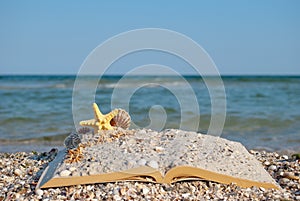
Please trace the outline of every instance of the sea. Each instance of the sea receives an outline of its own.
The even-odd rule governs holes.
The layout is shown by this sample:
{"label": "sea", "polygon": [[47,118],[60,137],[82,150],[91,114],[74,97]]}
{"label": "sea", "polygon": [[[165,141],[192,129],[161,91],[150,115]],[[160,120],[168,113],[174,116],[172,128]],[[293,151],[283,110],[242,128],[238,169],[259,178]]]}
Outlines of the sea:
{"label": "sea", "polygon": [[[96,101],[103,113],[107,113],[115,108],[123,108],[127,110],[131,117],[133,128],[148,128],[156,130],[162,130],[171,128],[189,130],[189,124],[197,132],[209,135],[217,135],[224,138],[240,142],[248,149],[255,149],[282,152],[293,152],[300,151],[300,76],[222,76],[218,78],[211,76],[204,77],[196,76],[131,76],[127,77],[106,75],[101,77],[89,76],[84,77],[84,86],[74,89],[74,85],[79,78],[74,75],[59,76],[51,75],[14,76],[2,75],[0,79],[0,152],[35,151],[48,151],[53,147],[61,148],[65,137],[73,131],[79,128],[78,120],[93,119],[92,102]],[[222,101],[226,103],[223,108],[225,112],[224,128],[221,121],[222,133],[210,133],[209,127],[212,121],[213,103]],[[224,89],[225,96],[220,98],[211,96],[211,91]],[[223,86],[218,86],[206,81],[220,79]],[[195,120],[197,125],[195,129]]]}

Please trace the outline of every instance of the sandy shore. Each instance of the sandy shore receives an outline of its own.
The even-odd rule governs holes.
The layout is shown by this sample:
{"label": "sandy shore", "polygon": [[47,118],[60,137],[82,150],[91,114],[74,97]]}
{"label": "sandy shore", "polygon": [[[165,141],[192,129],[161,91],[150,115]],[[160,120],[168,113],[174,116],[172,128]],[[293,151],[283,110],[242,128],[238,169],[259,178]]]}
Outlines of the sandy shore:
{"label": "sandy shore", "polygon": [[287,155],[281,155],[273,152],[257,151],[250,150],[249,152],[256,157],[270,174],[282,188],[282,190],[267,190],[263,188],[240,188],[233,184],[227,185],[204,181],[180,182],[173,184],[159,184],[136,182],[124,182],[89,185],[80,185],[67,187],[44,189],[46,190],[34,190],[43,170],[47,167],[48,163],[53,160],[57,152],[56,148],[50,151],[41,153],[34,152],[0,153],[0,200],[36,200],[40,199],[47,200],[125,200],[143,200],[147,199],[152,200],[207,200],[211,199],[222,200],[235,200],[239,199],[250,200],[300,200],[300,183],[299,179],[300,167],[300,160]]}

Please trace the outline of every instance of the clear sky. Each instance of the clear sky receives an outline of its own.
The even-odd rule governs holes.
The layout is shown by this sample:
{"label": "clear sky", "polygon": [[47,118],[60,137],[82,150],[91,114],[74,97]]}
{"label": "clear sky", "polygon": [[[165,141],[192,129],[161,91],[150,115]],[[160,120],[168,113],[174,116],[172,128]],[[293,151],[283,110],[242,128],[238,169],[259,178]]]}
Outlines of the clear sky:
{"label": "clear sky", "polygon": [[[228,1],[131,1],[34,1],[30,0],[26,1],[2,0],[0,4],[0,74],[76,74],[85,58],[94,48],[107,39],[122,32],[136,29],[153,27],[173,30],[186,35],[194,40],[206,50],[215,62],[221,74],[300,74],[300,1],[296,0],[283,1],[271,0],[262,1],[258,0],[248,1],[244,0]],[[126,70],[128,63],[124,62],[122,67]],[[150,63],[146,59],[144,64]]]}

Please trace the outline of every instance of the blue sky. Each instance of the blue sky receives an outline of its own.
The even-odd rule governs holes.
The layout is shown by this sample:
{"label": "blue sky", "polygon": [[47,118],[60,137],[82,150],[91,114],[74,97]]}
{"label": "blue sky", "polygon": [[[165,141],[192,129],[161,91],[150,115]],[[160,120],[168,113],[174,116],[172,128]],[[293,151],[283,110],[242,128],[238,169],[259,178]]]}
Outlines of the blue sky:
{"label": "blue sky", "polygon": [[[249,1],[153,1],[112,1],[108,2],[92,1],[33,1],[8,1],[2,0],[0,4],[0,74],[76,74],[85,58],[94,48],[107,39],[117,34],[134,29],[147,28],[151,27],[168,29],[176,31],[186,35],[194,40],[206,50],[215,62],[221,74],[300,74],[300,1],[295,0],[285,1],[270,0],[264,1],[257,0]],[[124,60],[121,71],[116,70],[111,73],[126,72],[134,64]],[[145,60],[139,56],[135,57],[139,64],[148,64],[154,55],[150,55]]]}

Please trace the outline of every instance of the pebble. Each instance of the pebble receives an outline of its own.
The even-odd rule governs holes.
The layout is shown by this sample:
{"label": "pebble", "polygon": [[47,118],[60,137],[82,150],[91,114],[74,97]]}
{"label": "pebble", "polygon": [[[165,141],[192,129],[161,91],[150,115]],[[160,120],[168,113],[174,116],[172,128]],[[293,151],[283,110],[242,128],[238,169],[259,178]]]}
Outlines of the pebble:
{"label": "pebble", "polygon": [[188,199],[191,194],[189,193],[185,193],[183,195],[182,193],[182,197],[185,199]]}
{"label": "pebble", "polygon": [[36,195],[40,197],[42,197],[44,193],[43,190],[39,189],[36,190]]}
{"label": "pebble", "polygon": [[162,147],[157,146],[156,148],[155,146],[155,151],[158,152],[163,152],[164,150],[164,148]]}
{"label": "pebble", "polygon": [[18,193],[16,193],[15,196],[16,199],[19,199],[20,198],[20,194]]}
{"label": "pebble", "polygon": [[76,169],[76,167],[71,167],[70,166],[69,171],[74,172]]}
{"label": "pebble", "polygon": [[136,163],[141,166],[142,166],[146,165],[147,161],[145,159],[141,159]]}
{"label": "pebble", "polygon": [[272,171],[277,169],[276,165],[272,165],[270,166],[269,166],[268,170],[272,170]]}
{"label": "pebble", "polygon": [[261,187],[259,189],[264,192],[265,192],[265,188]]}
{"label": "pebble", "polygon": [[282,157],[284,160],[288,160],[289,157],[287,155],[283,155]]}
{"label": "pebble", "polygon": [[4,177],[5,181],[10,182],[14,181],[15,180],[14,177]]}
{"label": "pebble", "polygon": [[64,170],[60,172],[60,176],[62,177],[66,177],[70,175],[71,173],[72,172],[68,170]]}
{"label": "pebble", "polygon": [[137,133],[140,135],[142,135],[146,134],[146,131],[145,130],[141,130]]}
{"label": "pebble", "polygon": [[158,169],[159,165],[158,165],[157,161],[151,160],[147,165],[155,169]]}
{"label": "pebble", "polygon": [[131,167],[135,165],[136,165],[136,161],[132,160],[129,160],[128,163],[129,166]]}
{"label": "pebble", "polygon": [[19,176],[23,174],[23,172],[19,169],[15,169],[14,174],[17,176]]}
{"label": "pebble", "polygon": [[145,196],[146,195],[150,192],[150,189],[146,187],[145,186],[142,190],[142,192]]}
{"label": "pebble", "polygon": [[287,178],[281,178],[279,181],[280,184],[287,184],[289,181],[289,179]]}

